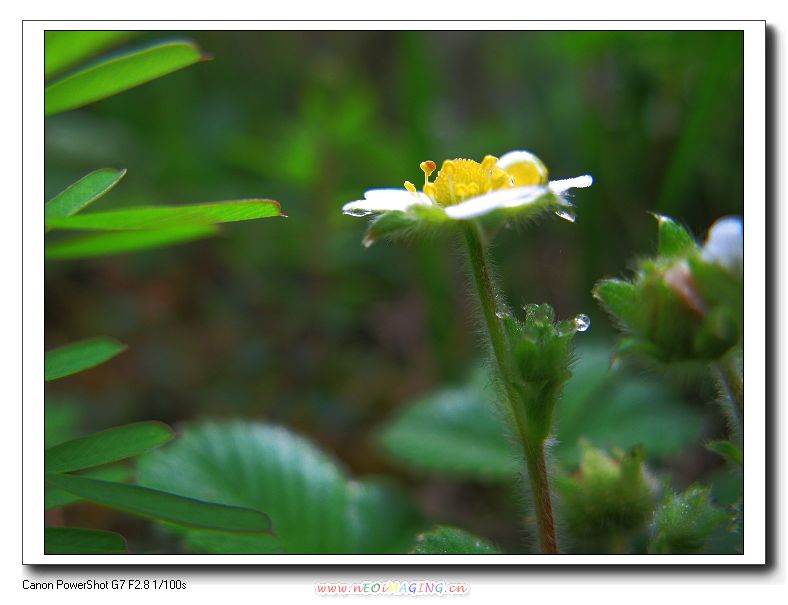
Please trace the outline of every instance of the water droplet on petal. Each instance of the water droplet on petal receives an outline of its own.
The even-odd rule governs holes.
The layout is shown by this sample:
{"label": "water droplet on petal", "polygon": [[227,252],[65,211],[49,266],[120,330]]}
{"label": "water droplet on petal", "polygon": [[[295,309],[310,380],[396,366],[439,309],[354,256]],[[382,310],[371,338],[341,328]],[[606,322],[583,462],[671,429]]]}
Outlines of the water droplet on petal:
{"label": "water droplet on petal", "polygon": [[573,321],[577,332],[586,332],[589,328],[591,324],[591,320],[586,314],[580,314],[575,317]]}
{"label": "water droplet on petal", "polygon": [[574,223],[576,219],[574,212],[568,209],[564,208],[565,209],[556,210],[555,212],[556,216],[568,221]]}
{"label": "water droplet on petal", "polygon": [[355,217],[362,217],[369,216],[373,212],[362,208],[355,207],[351,207],[343,210],[343,214]]}

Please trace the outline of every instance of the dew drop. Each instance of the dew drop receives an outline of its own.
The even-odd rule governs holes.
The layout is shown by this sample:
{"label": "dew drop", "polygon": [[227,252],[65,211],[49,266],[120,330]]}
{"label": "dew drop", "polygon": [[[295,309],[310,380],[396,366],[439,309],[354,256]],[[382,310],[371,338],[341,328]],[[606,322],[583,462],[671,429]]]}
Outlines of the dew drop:
{"label": "dew drop", "polygon": [[511,315],[507,312],[502,310],[496,310],[495,314],[497,318],[502,319],[509,318],[510,316]]}
{"label": "dew drop", "polygon": [[575,328],[577,332],[586,332],[589,328],[591,324],[590,318],[584,314],[578,314],[573,320]]}
{"label": "dew drop", "polygon": [[563,209],[555,211],[556,216],[568,221],[574,223],[576,219],[576,217],[573,211],[566,209]]}
{"label": "dew drop", "polygon": [[373,212],[360,208],[356,208],[352,207],[345,210],[343,210],[343,214],[355,217],[362,217],[369,216]]}

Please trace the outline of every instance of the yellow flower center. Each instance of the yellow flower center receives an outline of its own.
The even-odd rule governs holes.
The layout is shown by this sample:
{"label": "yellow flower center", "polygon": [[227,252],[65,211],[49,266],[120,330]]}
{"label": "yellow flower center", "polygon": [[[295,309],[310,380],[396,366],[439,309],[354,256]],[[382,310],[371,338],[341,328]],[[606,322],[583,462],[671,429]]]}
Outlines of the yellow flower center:
{"label": "yellow flower center", "polygon": [[[436,164],[431,161],[421,162],[420,167],[426,176],[423,191],[435,202],[443,206],[454,205],[471,198],[501,189],[534,185],[541,185],[547,183],[547,172],[540,161],[536,159],[515,163],[504,170],[496,165],[498,158],[488,154],[481,163],[468,159],[459,159],[445,160],[434,181],[430,183],[429,178],[436,168]],[[409,192],[416,192],[416,187],[407,180],[404,186]]]}

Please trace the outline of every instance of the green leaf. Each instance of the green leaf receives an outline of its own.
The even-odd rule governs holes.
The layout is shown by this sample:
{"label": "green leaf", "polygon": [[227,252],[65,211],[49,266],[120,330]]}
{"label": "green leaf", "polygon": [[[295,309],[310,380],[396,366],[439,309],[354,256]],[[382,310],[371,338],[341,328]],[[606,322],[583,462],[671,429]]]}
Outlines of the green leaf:
{"label": "green leaf", "polygon": [[194,44],[186,42],[171,42],[123,55],[100,63],[72,74],[45,87],[45,117],[84,106],[119,93],[207,59]]}
{"label": "green leaf", "polygon": [[87,31],[55,31],[51,30],[45,32],[45,75],[47,79],[56,74],[87,59],[101,51],[116,45],[134,36],[137,32],[125,31],[103,31],[99,30]]}
{"label": "green leaf", "polygon": [[558,407],[557,435],[559,442],[555,450],[556,457],[569,467],[578,464],[580,459],[579,439],[585,438],[594,446],[610,450],[617,448],[625,451],[642,444],[649,457],[656,458],[673,455],[697,440],[701,429],[701,413],[682,399],[676,391],[660,380],[629,371],[622,367],[610,371],[610,350],[606,347],[586,345],[578,348],[578,358],[573,370],[573,376],[566,385],[563,397]]}
{"label": "green leaf", "polygon": [[502,554],[497,548],[488,542],[461,529],[445,526],[437,526],[430,531],[417,536],[416,543],[411,550],[411,554]]}
{"label": "green leaf", "polygon": [[249,199],[199,204],[172,206],[143,206],[111,211],[98,212],[48,220],[47,226],[54,229],[89,230],[145,230],[171,228],[187,225],[206,225],[282,216],[280,205],[277,201],[262,199]]}
{"label": "green leaf", "polygon": [[256,510],[207,502],[140,486],[106,481],[75,475],[48,473],[45,478],[48,484],[98,504],[143,517],[166,521],[180,525],[233,532],[254,533],[271,531],[270,519],[263,513]]}
{"label": "green leaf", "polygon": [[127,552],[127,546],[124,537],[114,532],[72,527],[46,527],[45,532],[45,554],[121,554]]}
{"label": "green leaf", "polygon": [[47,382],[81,372],[85,370],[99,365],[111,359],[126,349],[126,345],[108,337],[98,337],[81,341],[54,349],[45,353],[45,378]]}
{"label": "green leaf", "polygon": [[57,400],[47,395],[45,402],[44,411],[44,433],[45,449],[74,438],[80,434],[78,428],[81,424],[86,412],[82,405],[76,402],[68,400]]}
{"label": "green leaf", "polygon": [[482,479],[508,479],[516,475],[521,468],[517,450],[509,446],[505,434],[505,425],[495,412],[495,391],[491,388],[484,391],[475,383],[464,389],[452,389],[439,391],[423,398],[404,409],[388,422],[378,436],[378,444],[388,455],[409,467],[424,471],[439,472]]}
{"label": "green leaf", "polygon": [[75,238],[46,244],[45,249],[45,257],[49,259],[64,260],[84,259],[153,249],[166,246],[185,243],[209,237],[219,233],[215,226],[187,225],[187,226],[145,231],[140,231],[104,233]]}
{"label": "green leaf", "polygon": [[663,215],[656,214],[654,215],[658,222],[658,257],[671,258],[682,256],[696,248],[696,244],[691,234],[683,227],[671,218]]}
{"label": "green leaf", "polygon": [[[130,470],[128,467],[113,465],[87,471],[78,475],[107,481],[120,482],[124,482],[129,478]],[[44,500],[45,504],[45,510],[49,510],[53,508],[64,507],[83,500],[83,498],[62,490],[50,487],[46,487]]]}
{"label": "green leaf", "polygon": [[45,204],[45,220],[67,217],[80,211],[112,189],[126,174],[126,169],[103,168],[90,173],[68,187]]}
{"label": "green leaf", "polygon": [[736,466],[743,467],[743,451],[735,444],[729,441],[716,441],[705,444],[707,449],[718,454]]}
{"label": "green leaf", "polygon": [[85,437],[65,442],[45,450],[45,472],[68,472],[90,468],[136,456],[170,441],[174,436],[172,429],[161,422],[150,421],[130,424],[105,430]]}
{"label": "green leaf", "polygon": [[293,553],[373,553],[404,552],[416,527],[415,512],[396,488],[376,483],[354,480],[330,458],[305,439],[279,427],[245,421],[231,421],[190,426],[184,429],[180,438],[167,447],[149,454],[138,461],[138,473],[141,484],[187,496],[264,510],[270,515],[278,541],[226,536],[213,537],[203,532],[188,531],[184,537],[190,549],[218,553],[282,552]]}

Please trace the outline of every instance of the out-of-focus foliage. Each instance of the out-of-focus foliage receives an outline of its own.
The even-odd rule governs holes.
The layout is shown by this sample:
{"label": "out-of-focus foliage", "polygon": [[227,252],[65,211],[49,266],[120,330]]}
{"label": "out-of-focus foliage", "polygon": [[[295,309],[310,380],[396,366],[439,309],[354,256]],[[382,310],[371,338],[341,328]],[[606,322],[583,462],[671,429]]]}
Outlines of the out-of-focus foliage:
{"label": "out-of-focus foliage", "polygon": [[[505,489],[476,482],[479,474],[416,478],[379,450],[370,435],[417,397],[446,387],[463,389],[480,353],[462,267],[444,239],[362,249],[363,225],[338,211],[369,188],[417,181],[419,160],[482,156],[525,147],[540,155],[555,176],[591,173],[596,183],[578,199],[576,223],[549,219],[526,231],[502,229],[493,252],[509,301],[549,300],[561,318],[585,311],[593,322],[588,337],[611,342],[612,325],[590,296],[595,281],[606,276],[624,276],[629,258],[652,252],[655,236],[648,210],[672,215],[698,235],[721,215],[743,214],[742,36],[736,32],[191,32],[187,35],[215,59],[85,107],[46,118],[46,195],[48,200],[98,167],[127,167],[124,183],[99,201],[101,213],[136,206],[261,197],[281,200],[289,220],[228,224],[221,237],[129,255],[50,262],[46,268],[46,349],[51,349],[93,334],[111,334],[130,346],[128,352],[98,369],[47,385],[47,408],[76,399],[85,404],[70,439],[112,426],[151,419],[177,423],[206,416],[254,418],[292,427],[347,464],[351,476],[386,475],[403,483],[429,520],[465,528],[511,552],[523,551],[520,511]],[[684,385],[681,396],[630,367],[607,374],[610,346],[606,344],[596,353],[581,350],[559,410],[556,460],[568,469],[579,463],[578,436],[586,433],[592,445],[609,449],[645,442],[649,466],[679,489],[695,481],[715,484],[715,495],[722,490],[723,459],[701,447],[704,441],[725,438],[725,424],[706,403],[714,396],[710,385]],[[173,552],[186,534],[160,530],[82,502],[56,513],[71,525],[117,531],[127,536],[132,552]],[[92,250],[133,250],[133,241],[87,241],[116,234],[81,235],[76,252],[55,248],[76,242],[50,240],[47,255],[86,258]],[[117,48],[117,56],[175,36],[143,32]],[[570,419],[562,415],[575,402],[581,411]],[[593,358],[595,370],[585,373],[584,356]],[[412,545],[416,529],[401,548]]]}
{"label": "out-of-focus foliage", "polygon": [[[700,415],[672,390],[654,379],[636,375],[622,368],[612,374],[608,369],[612,351],[596,345],[579,345],[572,376],[567,383],[564,396],[557,408],[556,441],[551,449],[556,460],[568,468],[579,464],[582,440],[607,448],[629,449],[637,445],[644,445],[645,453],[657,463],[689,446],[700,434]],[[463,388],[438,391],[413,403],[383,426],[378,437],[381,448],[394,459],[413,469],[487,480],[510,481],[522,471],[521,454],[506,438],[507,428],[495,406],[495,390],[488,372],[478,371],[474,379]]]}

